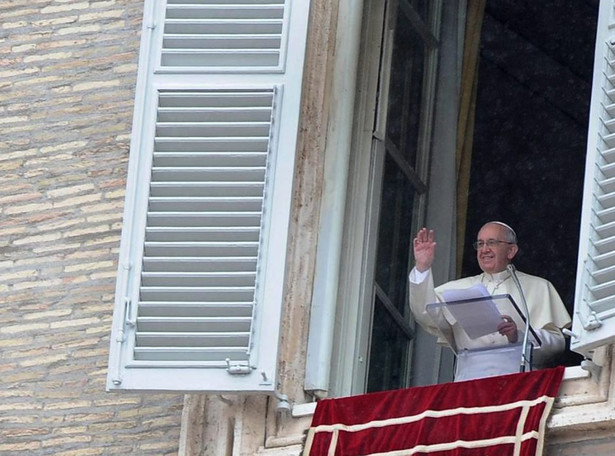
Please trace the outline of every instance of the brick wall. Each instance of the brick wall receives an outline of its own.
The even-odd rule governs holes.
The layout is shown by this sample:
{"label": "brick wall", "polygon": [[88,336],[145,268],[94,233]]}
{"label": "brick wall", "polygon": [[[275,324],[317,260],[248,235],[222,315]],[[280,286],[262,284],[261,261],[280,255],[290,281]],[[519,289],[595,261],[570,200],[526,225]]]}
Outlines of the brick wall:
{"label": "brick wall", "polygon": [[126,394],[105,393],[104,389],[127,164],[143,0],[5,0],[0,2],[0,263],[0,454],[27,454],[36,455],[177,454],[182,402],[182,395]]}

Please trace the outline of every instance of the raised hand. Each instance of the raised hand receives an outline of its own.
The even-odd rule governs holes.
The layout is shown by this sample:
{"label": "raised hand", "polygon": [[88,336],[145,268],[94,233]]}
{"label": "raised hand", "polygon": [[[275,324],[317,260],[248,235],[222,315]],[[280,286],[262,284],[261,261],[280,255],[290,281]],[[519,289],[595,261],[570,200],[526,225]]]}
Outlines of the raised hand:
{"label": "raised hand", "polygon": [[427,230],[426,228],[422,228],[417,234],[413,242],[414,255],[415,261],[415,266],[418,271],[423,272],[430,268],[434,260],[436,243],[434,240],[434,234],[433,230]]}

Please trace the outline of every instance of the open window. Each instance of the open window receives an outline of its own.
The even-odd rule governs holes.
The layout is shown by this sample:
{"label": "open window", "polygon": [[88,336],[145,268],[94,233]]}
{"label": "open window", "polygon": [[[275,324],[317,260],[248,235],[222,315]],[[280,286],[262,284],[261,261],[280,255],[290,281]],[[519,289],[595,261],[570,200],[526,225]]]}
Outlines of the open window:
{"label": "open window", "polygon": [[[412,19],[404,27],[405,33],[432,31],[437,64],[430,104],[422,104],[426,92],[416,92],[413,106],[420,106],[419,117],[430,129],[420,157],[413,165],[421,184],[413,187],[412,208],[405,214],[406,226],[413,232],[423,223],[439,231],[439,270],[435,272],[440,283],[475,267],[456,261],[455,254],[473,263],[472,238],[482,223],[491,219],[504,219],[519,229],[526,250],[519,259],[523,265],[535,263],[537,268],[528,272],[548,277],[558,288],[572,315],[580,309],[573,304],[574,287],[575,261],[581,203],[596,221],[596,204],[590,205],[581,196],[587,137],[587,103],[591,81],[597,2],[566,2],[555,12],[538,3],[530,5],[496,2],[449,2],[398,1],[365,2],[364,26],[355,131],[347,203],[347,232],[338,299],[337,341],[332,363],[339,374],[332,372],[330,394],[339,395],[450,379],[446,365],[452,362],[413,325],[410,315],[387,311],[395,306],[378,282],[395,270],[396,261],[385,254],[395,249],[411,268],[410,244],[395,244],[398,233],[386,205],[394,207],[396,198],[380,199],[386,185],[387,167],[379,164],[379,153],[387,163],[387,125],[394,125],[404,113],[388,118],[386,107],[394,83],[387,73],[394,65],[393,46],[396,30],[391,15],[401,14]],[[495,71],[514,81],[519,90],[511,92],[508,104],[498,96],[496,84],[478,93],[480,109],[497,113],[489,123],[462,125],[463,93]],[[476,153],[466,164],[458,149],[459,129],[466,127],[460,139],[486,135],[491,142],[476,143]],[[462,70],[472,52],[489,62],[491,72],[478,64],[475,78]],[[464,165],[481,184],[508,182],[509,186],[495,192],[469,179],[460,183]],[[485,27],[484,44],[471,44],[472,32]],[[608,94],[611,82],[607,75],[593,90]],[[597,120],[593,109],[591,117],[603,134],[609,130],[608,119]],[[608,284],[594,289],[596,296],[608,289],[610,269],[598,273]],[[536,223],[528,223],[528,214],[535,220],[544,220],[545,228],[535,240]],[[537,263],[529,250],[542,249],[547,263]],[[548,263],[552,250],[561,248],[569,253]],[[612,17],[612,6],[602,5],[601,16]],[[556,178],[534,177],[538,168]],[[415,67],[409,64],[402,76],[408,79]],[[380,378],[370,387],[371,368]],[[605,318],[608,313],[603,300],[597,304]],[[417,130],[413,139],[422,142],[424,131]],[[516,136],[515,142],[503,144],[505,135]],[[434,17],[424,13],[432,8],[440,11]],[[462,201],[455,197],[464,192],[471,197]],[[596,74],[609,73],[602,67],[596,67]],[[564,38],[558,38],[564,29],[572,32]],[[482,200],[473,197],[479,192],[485,194]],[[476,123],[486,120],[477,113]],[[384,246],[376,241],[382,233]],[[411,51],[403,56],[412,62]],[[395,85],[395,95],[404,91]],[[423,35],[412,43],[423,43]],[[511,39],[521,47],[510,47]],[[476,118],[471,111],[465,120]],[[410,326],[404,332],[402,320]],[[559,43],[544,41],[555,37]],[[586,235],[581,230],[581,246]],[[604,326],[605,334],[614,332]],[[508,153],[508,162],[500,158]],[[413,121],[403,126],[410,129]]]}
{"label": "open window", "polygon": [[[361,95],[356,105],[366,109],[356,113],[351,154],[347,206],[342,254],[342,270],[337,298],[337,317],[330,386],[324,378],[321,388],[336,396],[409,386],[434,381],[434,375],[450,375],[450,363],[443,352],[415,326],[407,304],[407,276],[411,259],[411,236],[426,221],[429,203],[428,178],[430,163],[435,157],[445,156],[446,163],[440,162],[452,178],[442,181],[442,192],[435,196],[443,207],[454,205],[454,134],[450,135],[451,117],[456,118],[458,65],[457,49],[441,50],[441,33],[457,36],[457,3],[392,0],[385,2],[366,2],[363,17],[364,36],[361,43],[358,90]],[[439,80],[439,65],[446,64],[451,81]],[[421,361],[430,362],[433,369],[420,372],[412,367]],[[308,350],[308,374],[310,387],[315,384],[311,377],[310,354]],[[310,332],[310,340],[320,335]],[[437,105],[442,106],[437,119]]]}

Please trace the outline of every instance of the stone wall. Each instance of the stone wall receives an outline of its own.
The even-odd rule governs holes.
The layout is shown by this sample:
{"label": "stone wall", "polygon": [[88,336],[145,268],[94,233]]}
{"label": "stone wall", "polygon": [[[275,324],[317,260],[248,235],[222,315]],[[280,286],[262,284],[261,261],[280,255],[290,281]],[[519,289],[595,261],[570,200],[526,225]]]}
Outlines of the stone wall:
{"label": "stone wall", "polygon": [[549,441],[546,442],[546,447],[544,452],[545,456],[610,456],[615,454],[615,438],[611,437],[609,437],[602,439],[595,439],[583,440],[576,442],[561,443],[553,445],[549,445]]}
{"label": "stone wall", "polygon": [[182,395],[130,394],[105,393],[105,380],[134,97],[143,0],[11,0],[0,2],[0,179],[0,454],[25,454],[36,455],[177,454],[182,404]]}

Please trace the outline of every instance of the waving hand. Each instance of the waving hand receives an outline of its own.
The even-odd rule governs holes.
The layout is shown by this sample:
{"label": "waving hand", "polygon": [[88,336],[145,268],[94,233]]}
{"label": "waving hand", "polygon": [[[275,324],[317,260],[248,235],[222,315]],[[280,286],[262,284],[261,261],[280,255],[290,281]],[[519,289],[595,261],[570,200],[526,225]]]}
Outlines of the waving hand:
{"label": "waving hand", "polygon": [[434,234],[433,230],[427,230],[426,228],[422,228],[417,234],[413,242],[415,265],[418,271],[423,272],[430,268],[434,260],[436,243],[434,240]]}

